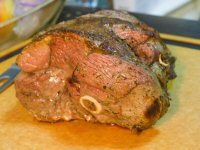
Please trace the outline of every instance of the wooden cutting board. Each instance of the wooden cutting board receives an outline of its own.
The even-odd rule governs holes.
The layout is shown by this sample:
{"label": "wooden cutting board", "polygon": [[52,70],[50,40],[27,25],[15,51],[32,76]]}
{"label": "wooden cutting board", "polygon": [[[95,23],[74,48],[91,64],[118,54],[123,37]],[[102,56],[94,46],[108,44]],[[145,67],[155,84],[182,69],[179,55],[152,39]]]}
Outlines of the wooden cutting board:
{"label": "wooden cutting board", "polygon": [[[173,54],[177,57],[176,66],[176,71],[178,76],[173,82],[170,88],[170,93],[172,98],[171,105],[168,112],[150,129],[146,130],[139,134],[133,133],[131,131],[115,126],[110,126],[98,124],[87,123],[82,121],[60,122],[52,124],[48,123],[40,122],[33,118],[21,105],[15,96],[15,90],[13,85],[0,94],[0,150],[48,150],[74,149],[78,150],[87,149],[126,149],[149,150],[200,150],[200,51],[182,47],[168,45]],[[5,61],[0,64],[0,74],[4,71],[15,61],[16,57],[10,59]]]}

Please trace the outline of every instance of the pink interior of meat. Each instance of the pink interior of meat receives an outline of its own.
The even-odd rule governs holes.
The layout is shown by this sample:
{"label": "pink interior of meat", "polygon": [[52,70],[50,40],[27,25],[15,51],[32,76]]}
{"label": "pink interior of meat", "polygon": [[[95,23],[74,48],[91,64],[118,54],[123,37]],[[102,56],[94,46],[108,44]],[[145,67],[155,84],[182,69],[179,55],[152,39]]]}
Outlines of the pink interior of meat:
{"label": "pink interior of meat", "polygon": [[133,51],[134,51],[135,55],[139,57],[139,59],[148,64],[152,64],[154,62],[158,60],[158,57],[160,53],[159,51],[160,50],[155,47],[155,45],[159,44],[152,40],[151,39],[152,37],[155,33],[152,32],[151,28],[147,28],[148,31],[144,32],[146,31],[137,29],[132,29],[125,27],[121,25],[115,25],[113,31],[114,29],[115,34],[121,38],[121,39],[126,40],[129,45],[131,46]]}
{"label": "pink interior of meat", "polygon": [[[132,114],[129,110],[120,108],[117,101],[115,105],[115,99],[126,99],[125,97],[132,92],[133,89],[139,85],[146,84],[147,87],[154,83],[152,76],[142,68],[133,63],[127,62],[115,56],[102,54],[100,51],[91,53],[93,49],[87,41],[82,37],[73,33],[61,33],[48,36],[39,41],[36,41],[27,47],[17,59],[17,63],[25,73],[18,78],[15,82],[23,82],[19,84],[16,84],[17,90],[21,90],[20,92],[16,92],[21,99],[22,103],[29,108],[29,110],[46,117],[42,120],[51,120],[47,118],[48,114],[52,120],[58,120],[63,117],[67,120],[79,118],[81,113],[73,112],[73,110],[76,111],[79,104],[79,100],[81,96],[88,95],[97,99],[106,104],[106,101],[113,101],[110,107],[113,115],[113,112],[120,114]],[[110,115],[100,115],[95,117],[102,122],[113,122],[112,117],[108,118]],[[149,107],[151,99],[148,99],[148,95],[143,95],[148,101],[143,104],[138,103],[139,106],[134,109],[142,109],[140,107]],[[73,109],[68,105],[66,100],[71,98],[74,100]],[[27,102],[24,96],[31,97]],[[144,115],[144,112],[138,111],[140,115]],[[155,119],[159,117],[159,110]],[[84,114],[83,115],[87,120],[88,116]],[[159,83],[157,86],[159,91]],[[104,113],[108,113],[106,109]],[[159,96],[159,92],[158,93],[156,96]],[[68,111],[66,114],[66,108]]]}
{"label": "pink interior of meat", "polygon": [[79,82],[87,83],[91,86],[101,90],[106,91],[115,96],[119,98],[129,92],[129,90],[136,86],[138,84],[147,80],[151,80],[141,68],[136,65],[132,64],[113,56],[105,55],[94,53],[90,54],[91,48],[83,38],[73,33],[64,33],[66,34],[61,34],[50,37],[50,41],[45,40],[39,41],[28,47],[19,57],[17,62],[23,71],[28,72],[34,72],[51,67],[54,67],[65,70],[69,76],[66,78],[72,78],[72,73]]}

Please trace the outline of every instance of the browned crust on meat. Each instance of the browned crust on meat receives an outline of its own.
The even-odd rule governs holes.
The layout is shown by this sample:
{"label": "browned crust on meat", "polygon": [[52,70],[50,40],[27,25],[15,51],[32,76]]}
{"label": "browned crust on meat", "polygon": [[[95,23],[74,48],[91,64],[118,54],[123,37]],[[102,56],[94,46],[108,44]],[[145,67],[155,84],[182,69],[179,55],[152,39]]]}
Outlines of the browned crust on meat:
{"label": "browned crust on meat", "polygon": [[[33,41],[18,58],[17,62],[24,72],[19,75],[15,82],[17,93],[17,97],[21,100],[22,104],[40,120],[49,121],[83,119],[88,121],[114,124],[131,129],[143,130],[149,127],[157,121],[167,110],[169,106],[169,96],[167,92],[167,82],[174,77],[174,64],[175,60],[165,45],[161,40],[157,32],[140,21],[124,12],[106,11],[101,11],[94,14],[89,14],[73,20],[61,23],[47,30],[36,35]],[[22,61],[24,55],[34,47],[38,43],[45,43],[50,49],[50,58],[48,65],[28,70],[24,69]],[[93,114],[82,107],[78,99],[87,94],[95,98],[102,107],[100,114]],[[170,66],[162,66],[159,62],[158,56],[161,54],[164,62]],[[62,84],[58,84],[50,81],[52,76],[62,81]],[[43,92],[45,86],[47,89],[55,86],[55,90],[51,93]]]}

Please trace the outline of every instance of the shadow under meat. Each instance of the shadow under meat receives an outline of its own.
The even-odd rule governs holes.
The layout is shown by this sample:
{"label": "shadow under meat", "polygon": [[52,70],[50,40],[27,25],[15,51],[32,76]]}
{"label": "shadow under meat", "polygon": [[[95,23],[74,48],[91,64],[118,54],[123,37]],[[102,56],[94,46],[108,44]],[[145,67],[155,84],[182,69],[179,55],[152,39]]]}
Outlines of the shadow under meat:
{"label": "shadow under meat", "polygon": [[[22,106],[18,101],[14,108],[7,113],[3,119],[4,123],[12,123],[13,127],[16,124],[24,124],[37,127],[41,129],[49,135],[58,140],[61,144],[87,147],[88,146],[95,146],[114,148],[127,148],[140,147],[152,141],[152,139],[158,135],[159,131],[153,128],[148,129],[140,133],[131,132],[130,130],[116,126],[112,126],[103,124],[88,123],[84,121],[79,121],[77,120],[68,122],[66,121],[62,121],[55,123],[40,122],[33,118]],[[45,139],[42,140],[45,141]]]}

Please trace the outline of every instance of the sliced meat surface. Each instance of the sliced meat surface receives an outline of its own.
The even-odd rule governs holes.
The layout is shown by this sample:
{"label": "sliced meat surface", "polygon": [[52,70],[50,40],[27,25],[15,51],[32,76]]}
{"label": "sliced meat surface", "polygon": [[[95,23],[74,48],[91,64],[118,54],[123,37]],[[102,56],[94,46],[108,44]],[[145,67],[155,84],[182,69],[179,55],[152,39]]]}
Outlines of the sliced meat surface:
{"label": "sliced meat surface", "polygon": [[50,48],[46,43],[42,41],[43,42],[37,42],[33,44],[29,47],[26,48],[19,56],[17,61],[19,66],[20,67],[26,72],[31,72],[47,68],[49,67],[50,57]]}

